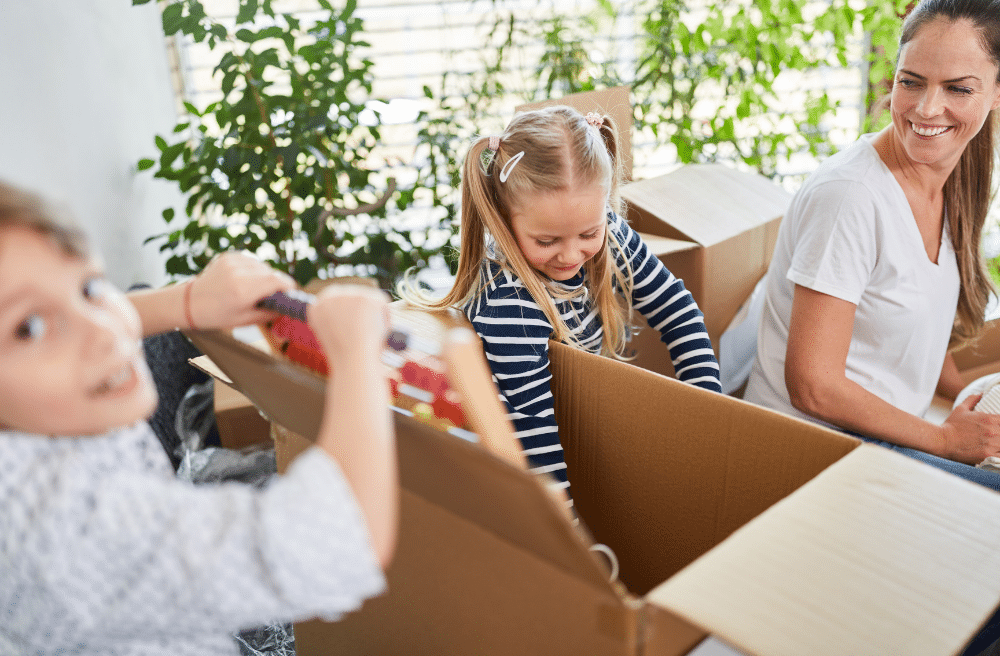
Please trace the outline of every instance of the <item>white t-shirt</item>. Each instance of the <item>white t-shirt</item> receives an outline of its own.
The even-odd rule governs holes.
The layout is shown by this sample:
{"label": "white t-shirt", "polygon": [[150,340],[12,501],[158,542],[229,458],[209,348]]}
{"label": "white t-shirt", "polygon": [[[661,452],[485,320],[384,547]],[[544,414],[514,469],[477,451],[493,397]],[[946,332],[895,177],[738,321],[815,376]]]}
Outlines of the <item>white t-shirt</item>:
{"label": "white t-shirt", "polygon": [[781,225],[773,258],[767,274],[766,294],[758,339],[758,352],[744,399],[799,417],[815,420],[792,408],[784,381],[784,365],[795,284],[848,301],[857,306],[853,334],[846,362],[846,376],[880,398],[909,413],[922,417],[929,407],[940,376],[956,312],[960,284],[956,260],[945,221],[937,263],[930,262],[904,192],[872,145],[873,135],[864,135],[858,142],[824,162],[796,194]]}
{"label": "white t-shirt", "polygon": [[56,438],[0,431],[0,655],[13,656],[72,654],[79,656],[234,656],[240,654],[231,632],[272,621],[287,622],[313,617],[336,618],[384,589],[385,581],[370,544],[363,516],[337,463],[318,448],[310,449],[262,491],[237,483],[195,486],[175,478],[165,453],[145,421],[102,436]]}

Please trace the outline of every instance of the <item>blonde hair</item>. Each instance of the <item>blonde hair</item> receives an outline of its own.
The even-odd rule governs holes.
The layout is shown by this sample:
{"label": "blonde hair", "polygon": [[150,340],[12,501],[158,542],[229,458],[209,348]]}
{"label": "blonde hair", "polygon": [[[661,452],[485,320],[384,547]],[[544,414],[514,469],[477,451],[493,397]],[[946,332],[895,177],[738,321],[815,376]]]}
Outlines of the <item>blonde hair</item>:
{"label": "blonde hair", "polygon": [[[428,308],[463,307],[480,296],[491,280],[482,264],[489,259],[521,280],[554,329],[550,338],[579,345],[551,298],[570,299],[584,291],[568,294],[532,268],[523,255],[511,228],[511,209],[540,193],[566,191],[581,185],[598,185],[607,191],[609,208],[621,214],[619,190],[621,170],[615,124],[608,115],[598,117],[593,128],[586,117],[573,108],[559,105],[518,114],[499,137],[497,151],[489,150],[490,136],[475,140],[464,161],[462,175],[461,249],[455,283],[447,295],[440,299],[431,299],[406,277],[397,289],[400,295],[411,303]],[[584,266],[588,286],[603,326],[602,353],[622,357],[630,330],[632,275],[624,249],[611,229],[606,229],[604,244]],[[625,273],[616,266],[615,256],[625,261]],[[505,169],[510,160],[523,152],[518,161]],[[501,171],[509,174],[502,182]]]}
{"label": "blonde hair", "polygon": [[[952,333],[952,345],[957,345],[974,337],[984,324],[985,311],[993,285],[987,272],[981,246],[982,233],[993,191],[992,180],[1000,121],[997,110],[991,110],[981,130],[967,145],[957,165],[945,183],[943,192],[952,244],[956,253],[960,279],[960,292],[955,322]],[[903,24],[899,49],[913,39],[924,26],[939,17],[953,21],[966,19],[972,22],[980,34],[980,45],[998,68],[997,84],[1000,84],[1000,0],[924,0],[908,15]]]}
{"label": "blonde hair", "polygon": [[87,237],[66,210],[47,201],[43,197],[10,184],[0,181],[0,229],[15,226],[29,228],[49,237],[66,254],[82,258],[89,257],[90,251]]}

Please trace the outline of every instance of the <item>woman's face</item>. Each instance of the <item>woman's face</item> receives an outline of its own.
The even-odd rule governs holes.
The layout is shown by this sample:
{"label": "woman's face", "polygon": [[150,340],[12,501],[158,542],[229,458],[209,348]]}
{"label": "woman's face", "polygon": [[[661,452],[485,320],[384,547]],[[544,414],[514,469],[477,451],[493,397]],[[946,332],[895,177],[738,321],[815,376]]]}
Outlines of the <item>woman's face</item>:
{"label": "woman's face", "polygon": [[980,130],[990,111],[1000,106],[1000,86],[997,82],[998,68],[981,45],[979,34],[971,21],[964,19],[954,21],[941,17],[927,24],[901,49],[891,97],[891,112],[894,129],[906,155],[914,163],[945,167],[954,167],[969,142]]}
{"label": "woman's face", "polygon": [[104,278],[100,262],[66,254],[56,247],[52,239],[26,227],[10,227],[0,230],[0,427],[47,435],[85,435],[102,433],[146,419],[156,407],[157,394],[143,356],[140,321],[131,303]]}

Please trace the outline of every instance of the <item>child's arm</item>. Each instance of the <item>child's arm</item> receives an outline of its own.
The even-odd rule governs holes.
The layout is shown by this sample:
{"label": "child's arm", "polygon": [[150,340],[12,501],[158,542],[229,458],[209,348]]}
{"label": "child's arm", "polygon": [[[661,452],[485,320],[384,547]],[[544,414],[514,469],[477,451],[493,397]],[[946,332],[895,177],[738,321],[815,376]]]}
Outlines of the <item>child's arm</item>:
{"label": "child's arm", "polygon": [[682,381],[717,392],[722,391],[719,375],[719,366],[705,326],[702,313],[681,279],[677,278],[651,253],[643,240],[622,218],[615,216],[609,226],[620,239],[633,270],[633,307],[645,316],[650,326],[660,331],[662,340],[668,347],[677,378]]}
{"label": "child's arm", "polygon": [[486,358],[508,410],[531,473],[546,474],[555,479],[554,488],[569,495],[569,484],[563,450],[559,438],[551,391],[551,375],[549,371],[548,344],[552,329],[544,314],[523,287],[509,280],[506,273],[501,273],[495,285],[465,312],[481,338]]}
{"label": "child's arm", "polygon": [[322,290],[308,311],[309,323],[326,352],[331,371],[328,383],[324,413],[317,445],[337,461],[351,487],[366,520],[373,547],[383,567],[388,564],[395,545],[397,522],[397,475],[394,433],[389,410],[389,393],[385,369],[379,360],[388,329],[387,297],[381,292],[367,287],[348,285],[332,285]]}
{"label": "child's arm", "polygon": [[154,290],[140,290],[128,294],[142,321],[144,335],[148,336],[179,328],[218,329],[258,323],[271,317],[271,313],[255,308],[256,301],[277,291],[295,288],[295,282],[287,275],[245,253],[239,252],[226,252],[213,259],[199,275],[182,283]]}

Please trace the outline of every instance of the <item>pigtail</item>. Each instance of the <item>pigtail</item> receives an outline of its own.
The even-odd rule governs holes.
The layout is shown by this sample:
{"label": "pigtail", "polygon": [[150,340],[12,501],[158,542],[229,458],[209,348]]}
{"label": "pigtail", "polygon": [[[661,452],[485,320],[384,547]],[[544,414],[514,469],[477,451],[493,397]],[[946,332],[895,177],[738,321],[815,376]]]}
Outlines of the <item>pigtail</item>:
{"label": "pigtail", "polygon": [[614,212],[620,216],[623,214],[620,192],[620,186],[624,177],[624,169],[621,161],[618,140],[617,127],[610,115],[603,115],[598,130],[611,159],[612,172],[611,181],[611,186],[609,190],[609,205]]}
{"label": "pigtail", "polygon": [[486,257],[487,213],[496,214],[496,194],[492,184],[494,176],[491,172],[496,166],[497,155],[488,149],[489,137],[480,137],[472,146],[463,163],[461,186],[461,232],[459,258],[455,282],[447,295],[439,299],[433,298],[423,291],[408,272],[397,286],[397,295],[413,305],[426,309],[440,309],[463,306],[478,293],[482,286],[482,264]]}
{"label": "pigtail", "polygon": [[[610,228],[606,229],[604,246],[584,267],[591,284],[595,305],[602,319],[603,329],[602,354],[624,359],[624,352],[631,334],[632,296],[634,278],[625,244],[620,243],[617,232]],[[584,119],[595,130],[609,156],[611,168],[608,184],[608,206],[617,216],[622,217],[622,207],[620,188],[623,172],[618,146],[618,137],[615,123],[609,115],[588,113]]]}

